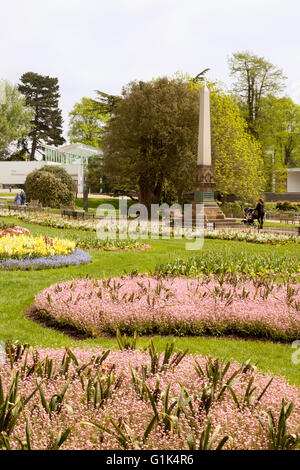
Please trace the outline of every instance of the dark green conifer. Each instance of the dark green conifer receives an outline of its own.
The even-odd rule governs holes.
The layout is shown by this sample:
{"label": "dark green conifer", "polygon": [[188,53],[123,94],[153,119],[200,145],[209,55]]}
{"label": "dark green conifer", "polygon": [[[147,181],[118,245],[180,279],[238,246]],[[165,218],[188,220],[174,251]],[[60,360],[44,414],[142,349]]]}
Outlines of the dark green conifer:
{"label": "dark green conifer", "polygon": [[58,145],[64,144],[65,140],[62,135],[62,113],[58,106],[60,96],[59,91],[58,79],[47,76],[43,76],[32,72],[28,72],[22,75],[19,90],[24,96],[26,100],[26,104],[30,106],[34,109],[34,116],[31,122],[31,129],[27,139],[31,143],[30,160],[34,160],[36,152],[40,150],[43,144]]}

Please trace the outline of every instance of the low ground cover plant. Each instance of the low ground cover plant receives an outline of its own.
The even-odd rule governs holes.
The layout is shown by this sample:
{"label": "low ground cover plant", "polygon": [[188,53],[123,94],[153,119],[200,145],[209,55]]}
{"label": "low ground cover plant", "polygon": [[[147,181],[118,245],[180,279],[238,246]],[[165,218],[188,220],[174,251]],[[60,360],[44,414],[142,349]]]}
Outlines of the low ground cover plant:
{"label": "low ground cover plant", "polygon": [[210,251],[200,252],[198,255],[187,258],[178,258],[172,261],[158,265],[155,270],[155,274],[163,276],[197,276],[203,274],[214,274],[241,273],[253,276],[271,274],[275,274],[283,276],[300,273],[300,257],[281,254],[274,252],[263,255],[245,251],[235,251],[225,249],[221,251]]}
{"label": "low ground cover plant", "polygon": [[169,344],[163,353],[159,354],[152,342],[146,350],[129,350],[113,351],[97,349],[33,349],[28,345],[6,344],[6,362],[0,366],[0,448],[29,450],[48,449],[122,449],[199,449],[203,450],[226,449],[250,449],[289,450],[299,448],[300,415],[298,387],[288,385],[285,378],[261,373],[248,361],[242,364],[219,361],[210,357],[188,355],[186,351],[174,351],[174,344]]}
{"label": "low ground cover plant", "polygon": [[85,251],[79,249],[75,249],[74,252],[68,255],[59,255],[36,257],[28,257],[19,259],[17,258],[5,258],[0,261],[0,268],[6,271],[27,271],[49,269],[59,268],[73,266],[83,265],[91,263],[92,259],[89,253],[83,252]]}
{"label": "low ground cover plant", "polygon": [[84,249],[97,249],[106,251],[123,250],[143,250],[151,248],[151,245],[144,243],[141,241],[128,238],[124,239],[118,239],[120,238],[112,239],[108,238],[102,239],[97,237],[95,233],[88,233],[78,234],[76,232],[68,235],[69,239],[75,241],[76,247]]}
{"label": "low ground cover plant", "polygon": [[283,202],[278,202],[276,205],[276,209],[279,211],[299,211],[300,207],[300,205],[298,204],[292,203],[288,201],[281,201]]}
{"label": "low ground cover plant", "polygon": [[278,284],[273,280],[261,278],[251,279],[233,276],[214,278],[203,276],[197,279],[173,278],[151,278],[146,276],[134,277],[127,276],[120,278],[98,280],[90,279],[77,279],[52,285],[36,295],[34,305],[39,314],[62,326],[69,325],[89,336],[96,337],[106,333],[115,334],[118,328],[122,333],[132,333],[136,331],[141,334],[184,335],[235,335],[243,337],[255,337],[275,340],[290,341],[300,338],[300,288],[295,284]]}
{"label": "low ground cover plant", "polygon": [[6,222],[7,221],[1,220],[0,221],[0,231],[2,231],[9,228],[13,228],[15,224]]}

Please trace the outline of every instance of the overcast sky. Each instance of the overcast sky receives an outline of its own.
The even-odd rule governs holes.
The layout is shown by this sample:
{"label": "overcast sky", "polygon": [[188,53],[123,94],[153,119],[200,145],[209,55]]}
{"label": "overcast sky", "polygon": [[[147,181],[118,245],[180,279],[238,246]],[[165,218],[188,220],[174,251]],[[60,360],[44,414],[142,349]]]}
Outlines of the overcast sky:
{"label": "overcast sky", "polygon": [[173,74],[179,70],[194,75],[208,66],[210,70],[208,78],[221,81],[230,87],[227,59],[233,52],[247,50],[264,57],[282,69],[288,77],[286,93],[300,104],[300,47],[299,30],[300,0],[185,0],[0,0],[0,77],[16,84],[23,73],[30,71],[59,78],[65,131],[68,126],[68,114],[75,102],[86,96],[93,97],[96,89],[118,95],[123,85],[135,79],[149,80],[154,77]]}

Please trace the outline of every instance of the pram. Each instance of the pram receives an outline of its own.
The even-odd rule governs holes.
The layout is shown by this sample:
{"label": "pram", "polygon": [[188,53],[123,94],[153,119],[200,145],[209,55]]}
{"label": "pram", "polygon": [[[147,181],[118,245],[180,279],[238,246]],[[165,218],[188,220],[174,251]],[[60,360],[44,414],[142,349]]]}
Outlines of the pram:
{"label": "pram", "polygon": [[244,210],[244,217],[242,221],[245,225],[254,226],[256,226],[254,215],[254,209],[250,207],[246,207]]}

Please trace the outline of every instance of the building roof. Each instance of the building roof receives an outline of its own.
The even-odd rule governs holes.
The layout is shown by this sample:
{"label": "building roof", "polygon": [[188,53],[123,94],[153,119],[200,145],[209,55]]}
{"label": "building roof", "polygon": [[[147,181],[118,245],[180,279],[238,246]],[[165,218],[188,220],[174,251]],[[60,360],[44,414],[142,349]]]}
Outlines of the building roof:
{"label": "building roof", "polygon": [[81,143],[72,143],[74,144],[69,144],[58,147],[57,150],[67,153],[82,155],[82,156],[97,155],[102,154],[102,150],[93,146],[88,145]]}
{"label": "building roof", "polygon": [[53,147],[48,145],[44,145],[45,155],[45,160],[53,163],[70,164],[74,163],[87,164],[89,158],[97,156],[101,157],[103,153],[101,149],[91,146],[80,143],[72,143],[74,144],[69,144],[58,147]]}

